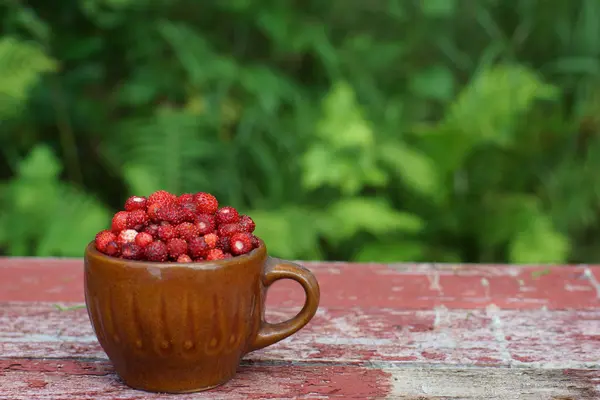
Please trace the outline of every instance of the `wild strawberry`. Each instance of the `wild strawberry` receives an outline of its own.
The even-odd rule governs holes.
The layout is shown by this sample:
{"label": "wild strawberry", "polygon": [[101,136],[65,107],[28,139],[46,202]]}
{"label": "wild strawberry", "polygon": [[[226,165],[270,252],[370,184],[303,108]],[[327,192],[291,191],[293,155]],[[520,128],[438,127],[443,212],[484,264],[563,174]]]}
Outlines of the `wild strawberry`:
{"label": "wild strawberry", "polygon": [[117,242],[121,244],[134,242],[138,233],[136,230],[130,229],[126,229],[121,231],[117,237]]}
{"label": "wild strawberry", "polygon": [[144,228],[144,232],[145,232],[151,235],[152,237],[157,238],[158,236],[158,231],[159,225],[155,224],[150,224]]}
{"label": "wild strawberry", "polygon": [[194,195],[190,193],[183,193],[185,194],[181,194],[178,198],[178,204],[183,206],[184,204],[189,203],[193,203],[194,201]]}
{"label": "wild strawberry", "polygon": [[113,217],[112,221],[111,230],[115,233],[121,232],[122,230],[127,229],[127,221],[129,213],[130,212],[124,211],[118,211]]}
{"label": "wild strawberry", "polygon": [[165,221],[170,223],[176,225],[182,222],[184,222],[185,216],[182,210],[179,206],[172,204],[168,205],[164,205],[157,210],[156,214],[161,221]]}
{"label": "wild strawberry", "polygon": [[[189,222],[195,222],[196,218],[196,214],[188,207],[182,206],[180,210],[182,217],[182,221]],[[193,203],[189,203],[187,204],[192,204],[193,206]]]}
{"label": "wild strawberry", "polygon": [[182,255],[181,255],[177,258],[177,262],[180,263],[191,263],[192,261],[192,260],[188,255],[184,254]]}
{"label": "wild strawberry", "polygon": [[189,222],[184,222],[176,226],[176,230],[177,236],[187,241],[188,241],[195,237],[199,236],[199,231],[198,227],[194,224]]}
{"label": "wild strawberry", "polygon": [[154,221],[155,222],[159,222],[160,218],[158,213],[162,206],[160,203],[152,203],[148,206],[147,210],[147,214],[150,220]]}
{"label": "wild strawberry", "polygon": [[149,244],[154,240],[153,236],[149,233],[145,232],[141,232],[139,233],[138,233],[135,239],[135,244],[142,248],[146,247]]}
{"label": "wild strawberry", "polygon": [[148,198],[148,202],[149,204],[153,203],[157,203],[165,205],[175,203],[177,200],[177,196],[168,192],[163,190],[159,190],[151,194]]}
{"label": "wild strawberry", "polygon": [[132,229],[136,229],[140,230],[148,221],[148,216],[144,210],[135,210],[128,213],[127,219],[127,227]]}
{"label": "wild strawberry", "polygon": [[206,242],[211,249],[216,247],[217,242],[218,240],[218,236],[213,233],[211,233],[203,236]]}
{"label": "wild strawberry", "polygon": [[252,244],[253,248],[256,248],[260,246],[260,242],[258,237],[254,235],[252,235],[251,241],[252,239]]}
{"label": "wild strawberry", "polygon": [[206,257],[206,260],[217,260],[224,259],[224,253],[219,249],[211,249],[208,253]]}
{"label": "wild strawberry", "polygon": [[223,224],[218,227],[218,236],[221,237],[230,237],[234,234],[237,233],[242,232],[242,228],[240,224],[236,223],[230,223],[226,224]]}
{"label": "wild strawberry", "polygon": [[204,257],[209,252],[210,248],[203,237],[196,237],[189,241],[188,242],[188,251],[189,255],[195,259],[199,257]]}
{"label": "wild strawberry", "polygon": [[251,234],[245,232],[243,233],[235,233],[232,237],[231,235],[230,241],[231,253],[238,255],[244,254],[248,252],[253,249],[252,243],[252,239]]}
{"label": "wild strawberry", "polygon": [[162,223],[158,228],[158,237],[162,240],[166,242],[176,237],[177,233],[176,230],[174,226],[168,223]]}
{"label": "wild strawberry", "polygon": [[215,217],[216,221],[218,225],[224,224],[235,223],[239,221],[239,214],[236,209],[232,207],[227,206],[221,208],[216,212]]}
{"label": "wild strawberry", "polygon": [[121,248],[120,244],[115,241],[111,241],[106,245],[104,253],[110,256],[117,257],[120,255]]}
{"label": "wild strawberry", "polygon": [[116,241],[117,238],[116,235],[112,232],[108,230],[103,230],[98,233],[95,237],[95,246],[97,250],[104,253],[109,242]]}
{"label": "wild strawberry", "polygon": [[231,251],[230,244],[230,237],[223,236],[219,238],[217,242],[216,247],[222,250],[223,252],[227,253]]}
{"label": "wild strawberry", "polygon": [[188,212],[194,215],[195,216],[198,212],[198,207],[196,203],[194,202],[186,202],[184,203],[180,203],[181,208],[186,212]]}
{"label": "wild strawberry", "polygon": [[124,207],[126,211],[143,210],[145,210],[147,205],[147,200],[145,197],[135,196],[130,196],[126,201]]}
{"label": "wild strawberry", "polygon": [[211,194],[203,192],[199,192],[194,195],[194,199],[198,207],[199,212],[207,214],[213,214],[217,211],[218,207],[218,202],[216,198]]}
{"label": "wild strawberry", "polygon": [[180,238],[175,238],[168,241],[167,245],[169,256],[173,259],[177,259],[178,257],[187,253],[188,245],[186,241]]}
{"label": "wild strawberry", "polygon": [[241,215],[239,223],[243,231],[250,233],[254,231],[256,226],[254,220],[253,222],[252,218],[246,215]]}
{"label": "wild strawberry", "polygon": [[142,248],[134,243],[133,242],[129,242],[122,245],[121,250],[121,256],[126,259],[138,260],[142,258],[144,253]]}
{"label": "wild strawberry", "polygon": [[199,214],[196,218],[196,225],[198,228],[200,235],[210,234],[215,228],[215,221],[213,215],[203,214]]}
{"label": "wild strawberry", "polygon": [[144,248],[144,253],[147,260],[152,261],[159,262],[163,262],[167,260],[168,252],[167,245],[163,242],[158,240],[151,243]]}

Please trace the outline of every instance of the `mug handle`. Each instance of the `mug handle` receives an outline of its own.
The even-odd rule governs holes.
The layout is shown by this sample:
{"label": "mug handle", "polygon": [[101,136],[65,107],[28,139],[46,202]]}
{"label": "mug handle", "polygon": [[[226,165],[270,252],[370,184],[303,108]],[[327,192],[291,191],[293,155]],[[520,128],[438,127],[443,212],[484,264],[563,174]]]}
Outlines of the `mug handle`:
{"label": "mug handle", "polygon": [[253,351],[266,347],[284,339],[295,333],[302,328],[313,318],[317,311],[320,299],[320,287],[315,277],[309,270],[302,266],[292,262],[268,256],[263,277],[263,284],[267,290],[276,281],[282,279],[291,279],[301,284],[304,290],[306,298],[302,309],[294,318],[276,324],[272,324],[262,320],[260,328],[251,346],[249,351]]}

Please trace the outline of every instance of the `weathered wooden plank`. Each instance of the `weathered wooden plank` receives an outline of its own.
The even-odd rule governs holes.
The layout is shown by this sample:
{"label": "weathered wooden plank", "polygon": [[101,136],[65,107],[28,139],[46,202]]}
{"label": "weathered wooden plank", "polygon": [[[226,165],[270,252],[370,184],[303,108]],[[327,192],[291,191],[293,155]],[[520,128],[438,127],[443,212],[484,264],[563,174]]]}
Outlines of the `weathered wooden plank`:
{"label": "weathered wooden plank", "polygon": [[[470,265],[404,264],[385,265],[376,264],[316,263],[302,262],[316,273],[321,286],[321,305],[327,307],[350,307],[356,305],[363,307],[417,309],[430,309],[437,306],[460,309],[484,308],[492,304],[504,309],[542,308],[555,309],[587,309],[600,308],[600,266],[492,266]],[[83,301],[83,265],[81,259],[0,258],[0,301]],[[301,305],[303,293],[293,282],[277,282],[269,293],[270,304],[288,306]]]}
{"label": "weathered wooden plank", "polygon": [[[284,341],[250,355],[248,359],[265,361],[274,360],[307,360],[354,363],[373,362],[419,362],[435,364],[515,366],[566,368],[600,368],[600,310],[501,310],[494,306],[481,310],[452,310],[441,307],[433,310],[354,309],[322,308],[307,327]],[[95,338],[85,310],[59,311],[48,303],[5,303],[0,306],[0,355],[7,357],[68,357],[101,358],[105,357]],[[275,311],[280,319],[292,313],[291,309],[280,308]]]}
{"label": "weathered wooden plank", "polygon": [[[489,399],[493,400],[540,399],[597,399],[600,394],[600,371],[557,369],[437,367],[420,364],[413,364],[403,368],[387,365],[365,367],[350,365],[335,365],[313,364],[300,362],[292,364],[243,363],[238,374],[233,380],[221,387],[209,392],[178,396],[177,399],[269,399],[333,398],[380,399]],[[76,399],[171,399],[169,395],[151,394],[129,389],[119,381],[110,364],[104,361],[90,360],[86,361],[13,359],[0,361],[0,399],[22,400],[37,399],[67,400]]]}

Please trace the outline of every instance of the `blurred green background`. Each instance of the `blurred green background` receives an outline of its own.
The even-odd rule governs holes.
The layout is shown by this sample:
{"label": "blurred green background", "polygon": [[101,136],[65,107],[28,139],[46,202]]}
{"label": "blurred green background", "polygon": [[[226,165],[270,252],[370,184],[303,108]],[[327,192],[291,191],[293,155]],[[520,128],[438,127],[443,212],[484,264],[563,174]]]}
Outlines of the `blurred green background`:
{"label": "blurred green background", "polygon": [[547,263],[600,262],[600,0],[214,0],[88,0],[38,1],[0,0],[0,254],[81,257],[85,244],[110,223],[111,216],[130,194],[146,195],[160,188],[178,193],[205,191],[253,216],[272,254],[285,258],[331,260]]}

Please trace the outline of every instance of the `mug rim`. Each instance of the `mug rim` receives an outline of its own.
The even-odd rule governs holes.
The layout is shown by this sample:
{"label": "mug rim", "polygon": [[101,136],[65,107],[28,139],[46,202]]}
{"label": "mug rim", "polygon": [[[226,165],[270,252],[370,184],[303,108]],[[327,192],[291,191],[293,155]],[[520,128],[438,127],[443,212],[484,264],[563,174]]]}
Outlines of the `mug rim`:
{"label": "mug rim", "polygon": [[175,261],[160,262],[158,261],[134,260],[114,257],[102,253],[95,248],[95,239],[88,243],[85,250],[85,258],[99,260],[103,262],[123,264],[128,267],[139,268],[149,267],[162,268],[172,268],[209,269],[224,268],[233,265],[242,264],[260,257],[266,255],[266,246],[263,240],[258,237],[259,246],[251,251],[245,254],[227,259],[215,260],[196,261],[188,263],[179,263]]}

